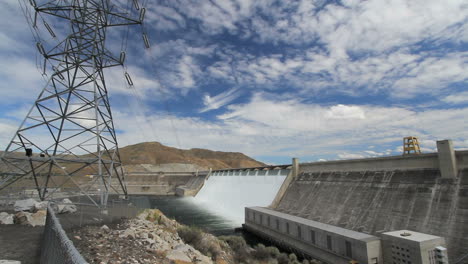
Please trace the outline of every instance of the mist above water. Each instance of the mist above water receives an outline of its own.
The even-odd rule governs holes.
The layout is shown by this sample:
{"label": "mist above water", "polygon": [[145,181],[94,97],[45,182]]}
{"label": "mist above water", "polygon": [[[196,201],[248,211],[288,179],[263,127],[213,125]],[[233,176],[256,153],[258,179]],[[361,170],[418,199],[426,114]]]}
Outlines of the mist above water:
{"label": "mist above water", "polygon": [[232,176],[212,176],[206,181],[204,186],[193,200],[193,202],[204,207],[212,212],[229,220],[235,225],[240,226],[244,221],[244,208],[251,206],[269,206],[273,200],[289,172],[289,170],[270,170],[266,176],[264,171],[259,171],[259,173],[264,175],[247,176],[248,172],[242,172],[243,174]]}

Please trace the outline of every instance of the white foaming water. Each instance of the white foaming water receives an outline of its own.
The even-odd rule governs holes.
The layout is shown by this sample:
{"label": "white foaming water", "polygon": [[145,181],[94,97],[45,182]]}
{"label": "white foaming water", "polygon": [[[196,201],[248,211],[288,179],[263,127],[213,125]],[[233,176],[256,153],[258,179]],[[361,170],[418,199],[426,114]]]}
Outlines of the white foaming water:
{"label": "white foaming water", "polygon": [[196,196],[193,202],[205,207],[212,212],[229,220],[235,225],[240,226],[244,221],[244,208],[251,206],[269,206],[273,200],[289,172],[289,170],[270,170],[266,176],[264,171],[259,171],[259,173],[264,175],[250,176],[245,176],[246,171],[242,174],[233,176],[212,176],[206,181],[204,186]]}

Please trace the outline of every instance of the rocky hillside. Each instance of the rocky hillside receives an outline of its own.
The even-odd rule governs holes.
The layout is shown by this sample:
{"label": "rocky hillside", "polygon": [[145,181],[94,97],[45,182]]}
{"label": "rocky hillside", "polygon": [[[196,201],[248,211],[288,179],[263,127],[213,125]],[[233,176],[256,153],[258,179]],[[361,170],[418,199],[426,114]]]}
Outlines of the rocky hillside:
{"label": "rocky hillside", "polygon": [[190,163],[206,169],[210,168],[215,169],[230,168],[251,167],[264,166],[265,164],[255,160],[239,152],[227,152],[215,151],[204,149],[198,149],[198,148],[186,150],[169,147],[157,142],[145,142],[120,148],[120,152],[123,164],[126,166],[130,165],[151,164]]}

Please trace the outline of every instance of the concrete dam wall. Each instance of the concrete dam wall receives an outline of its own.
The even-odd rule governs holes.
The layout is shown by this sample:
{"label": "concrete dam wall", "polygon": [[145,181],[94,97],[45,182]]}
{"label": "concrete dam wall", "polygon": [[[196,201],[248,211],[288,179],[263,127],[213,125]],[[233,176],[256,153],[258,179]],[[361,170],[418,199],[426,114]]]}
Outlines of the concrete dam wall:
{"label": "concrete dam wall", "polygon": [[[170,172],[152,173],[146,172],[138,173],[134,172],[126,175],[126,182],[128,193],[132,195],[175,195],[177,187],[186,185],[192,180],[197,177],[195,173],[177,172]],[[118,183],[113,179],[113,186]]]}
{"label": "concrete dam wall", "polygon": [[439,154],[435,153],[417,156],[408,156],[301,164],[297,176],[293,179],[277,204],[275,210],[285,213],[344,228],[375,235],[389,231],[406,229],[446,237],[450,260],[455,260],[468,253],[468,151],[454,153],[456,174],[449,178],[440,149]]}

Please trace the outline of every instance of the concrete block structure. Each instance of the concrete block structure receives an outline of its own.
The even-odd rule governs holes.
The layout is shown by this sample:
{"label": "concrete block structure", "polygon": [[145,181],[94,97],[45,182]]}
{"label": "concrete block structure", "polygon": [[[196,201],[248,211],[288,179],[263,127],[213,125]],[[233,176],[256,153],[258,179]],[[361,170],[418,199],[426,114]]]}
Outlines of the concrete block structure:
{"label": "concrete block structure", "polygon": [[438,156],[439,164],[440,171],[443,178],[454,178],[456,177],[458,172],[457,167],[456,156],[454,150],[453,145],[451,140],[444,140],[440,141],[437,141]]}
{"label": "concrete block structure", "polygon": [[327,263],[340,264],[349,264],[352,260],[356,263],[382,264],[381,243],[380,238],[371,235],[350,230],[286,214],[262,207],[247,207],[245,210],[245,221],[244,228],[256,234],[275,241],[284,246],[293,248],[296,250],[319,259]]}
{"label": "concrete block structure", "polygon": [[387,232],[381,235],[384,260],[384,263],[395,264],[444,264],[448,263],[448,259],[445,241],[444,238],[407,230],[401,230],[397,231]]}
{"label": "concrete block structure", "polygon": [[201,189],[204,186],[205,180],[207,177],[207,175],[204,175],[200,176],[193,176],[185,185],[177,187],[176,188],[175,192],[176,196],[196,196],[196,195]]}

